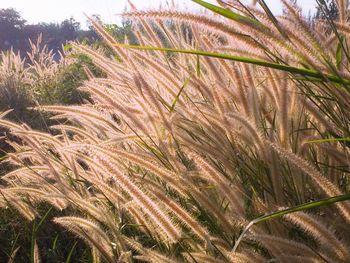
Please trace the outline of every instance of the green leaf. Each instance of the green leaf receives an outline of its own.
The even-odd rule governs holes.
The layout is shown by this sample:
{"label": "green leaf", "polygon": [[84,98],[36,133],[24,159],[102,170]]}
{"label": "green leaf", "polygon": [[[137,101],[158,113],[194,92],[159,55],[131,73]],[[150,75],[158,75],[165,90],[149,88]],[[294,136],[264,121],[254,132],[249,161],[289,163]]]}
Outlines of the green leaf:
{"label": "green leaf", "polygon": [[308,209],[322,207],[322,206],[326,206],[339,202],[350,200],[350,193],[346,193],[348,194],[328,198],[316,201],[311,202],[293,207],[279,211],[259,217],[251,221],[244,229],[234,245],[233,252],[235,252],[238,246],[242,240],[245,235],[252,226],[258,223],[259,223],[273,219],[280,218],[283,216],[288,214],[306,210]]}
{"label": "green leaf", "polygon": [[143,50],[173,52],[203,56],[211,57],[229,60],[239,62],[256,65],[279,70],[287,72],[294,74],[299,74],[304,76],[313,78],[313,80],[318,79],[322,81],[328,81],[341,84],[350,85],[350,80],[341,78],[337,76],[329,74],[322,73],[311,69],[294,67],[292,66],[252,58],[219,53],[196,50],[179,49],[171,48],[158,47],[148,46],[140,46],[120,44],[116,44],[116,46],[127,48]]}

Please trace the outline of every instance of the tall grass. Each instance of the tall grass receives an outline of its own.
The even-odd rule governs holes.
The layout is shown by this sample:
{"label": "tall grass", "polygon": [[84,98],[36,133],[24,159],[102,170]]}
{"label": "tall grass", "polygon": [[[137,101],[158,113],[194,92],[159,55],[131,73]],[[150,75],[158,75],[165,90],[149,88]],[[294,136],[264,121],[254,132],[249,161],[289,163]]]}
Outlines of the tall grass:
{"label": "tall grass", "polygon": [[[93,22],[95,29],[116,54],[108,58],[102,51],[77,43],[71,43],[75,52],[87,55],[106,73],[106,78],[94,77],[91,71],[81,90],[90,94],[93,102],[78,106],[39,106],[37,110],[54,113],[54,119],[62,124],[51,127],[56,132],[51,134],[32,130],[29,126],[8,122],[3,115],[0,124],[21,140],[11,143],[15,151],[8,154],[6,161],[18,168],[2,177],[0,204],[13,206],[28,220],[35,219],[37,203],[45,202],[61,210],[74,209],[78,214],[55,218],[54,222],[73,232],[89,244],[95,261],[118,262],[267,262],[350,262],[349,238],[350,204],[343,195],[349,192],[349,143],[345,138],[349,138],[349,80],[347,1],[337,1],[340,19],[332,22],[320,20],[310,24],[295,5],[283,0],[286,13],[275,18],[264,4],[264,11],[254,6],[243,6],[233,1],[217,1],[222,7],[195,0],[217,14],[207,12],[200,14],[170,10],[140,11],[134,7],[122,16],[133,21],[134,31],[139,47],[117,42],[99,23]],[[241,233],[252,219],[284,208],[293,208],[254,225],[236,242]],[[329,204],[339,201],[333,205],[320,207],[321,201],[308,206],[315,209],[305,211],[300,205],[320,199]],[[319,6],[326,8],[322,0]]]}

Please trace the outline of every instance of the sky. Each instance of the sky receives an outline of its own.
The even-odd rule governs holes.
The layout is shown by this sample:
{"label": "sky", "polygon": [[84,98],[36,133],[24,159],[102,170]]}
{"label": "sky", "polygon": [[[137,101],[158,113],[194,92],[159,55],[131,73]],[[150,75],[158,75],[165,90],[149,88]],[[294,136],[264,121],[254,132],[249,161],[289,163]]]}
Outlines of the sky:
{"label": "sky", "polygon": [[[73,17],[80,22],[82,27],[86,28],[86,19],[84,15],[84,12],[89,15],[98,14],[101,16],[102,20],[108,23],[118,23],[120,20],[117,15],[123,12],[127,6],[127,0],[0,0],[0,8],[14,8],[21,13],[22,17],[28,21],[28,23],[49,22],[59,22],[71,17]],[[139,9],[144,9],[157,8],[161,5],[165,6],[168,0],[131,0]],[[281,12],[281,7],[280,0],[265,0],[274,13],[277,14]],[[308,13],[309,10],[314,10],[316,0],[299,0],[303,7],[304,13]],[[177,0],[180,6],[184,7],[197,8],[190,0]],[[214,0],[208,0],[212,2]]]}

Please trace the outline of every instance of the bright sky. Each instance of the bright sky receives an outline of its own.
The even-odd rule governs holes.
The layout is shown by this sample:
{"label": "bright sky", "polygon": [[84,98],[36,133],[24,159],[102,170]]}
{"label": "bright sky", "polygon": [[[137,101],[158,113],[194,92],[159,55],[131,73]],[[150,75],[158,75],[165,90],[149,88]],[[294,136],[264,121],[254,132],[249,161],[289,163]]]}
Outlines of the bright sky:
{"label": "bright sky", "polygon": [[[30,23],[47,22],[59,22],[70,17],[73,17],[81,23],[82,27],[86,27],[86,19],[83,14],[84,12],[89,15],[96,14],[100,14],[102,19],[106,22],[111,23],[118,23],[119,20],[116,14],[121,13],[127,6],[127,0],[0,0],[0,8],[7,8],[12,7],[21,13],[22,17]],[[160,4],[165,5],[169,0],[131,0],[139,9],[158,8]],[[301,3],[305,14],[310,10],[313,10],[315,5],[316,0],[300,0],[297,2]],[[280,0],[265,0],[275,14],[281,13],[281,7]],[[193,4],[190,0],[176,0],[180,5],[195,8]]]}

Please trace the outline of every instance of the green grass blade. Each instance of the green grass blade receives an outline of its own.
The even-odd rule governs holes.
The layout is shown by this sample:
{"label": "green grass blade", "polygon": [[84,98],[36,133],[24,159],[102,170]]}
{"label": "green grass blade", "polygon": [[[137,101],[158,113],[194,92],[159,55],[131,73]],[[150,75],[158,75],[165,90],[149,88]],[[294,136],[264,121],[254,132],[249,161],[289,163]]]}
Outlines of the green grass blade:
{"label": "green grass blade", "polygon": [[241,15],[230,10],[217,6],[201,0],[191,0],[194,2],[206,8],[207,9],[212,11],[222,16],[237,22],[243,23],[247,23],[261,28],[266,28],[262,23],[255,19]]}
{"label": "green grass blade", "polygon": [[321,206],[326,206],[339,202],[350,200],[350,193],[346,193],[348,194],[328,198],[316,201],[311,202],[293,207],[262,216],[255,219],[250,222],[245,228],[237,240],[232,251],[235,252],[238,246],[247,232],[253,225],[266,221],[273,219],[280,218],[285,215],[314,208],[323,207]]}
{"label": "green grass blade", "polygon": [[53,209],[53,207],[50,207],[45,214],[41,219],[39,223],[36,227],[35,229],[35,233],[37,233],[37,232],[40,227],[45,221]]}
{"label": "green grass blade", "polygon": [[31,248],[30,257],[31,263],[36,263],[35,260],[35,250],[36,234],[36,228],[35,223],[34,221],[32,229],[31,242]]}
{"label": "green grass blade", "polygon": [[328,142],[343,141],[350,141],[350,137],[346,137],[348,138],[332,138],[326,139],[312,140],[305,142],[308,143],[321,143]]}
{"label": "green grass blade", "polygon": [[344,38],[342,35],[340,41],[338,44],[336,52],[336,65],[339,70],[340,65],[342,61],[342,44],[344,40]]}
{"label": "green grass blade", "polygon": [[289,39],[285,32],[284,32],[280,26],[278,21],[271,11],[267,4],[266,4],[264,0],[258,0],[259,3],[261,7],[262,7],[269,18],[279,32],[285,39]]}
{"label": "green grass blade", "polygon": [[189,82],[191,78],[190,76],[189,78],[187,78],[182,86],[179,91],[172,104],[170,110],[170,112],[173,112],[177,103],[182,92]]}
{"label": "green grass blade", "polygon": [[256,65],[279,70],[287,72],[294,74],[298,74],[315,79],[318,79],[324,81],[328,81],[336,83],[350,85],[350,80],[340,78],[334,75],[326,74],[313,70],[304,68],[300,68],[276,63],[263,60],[246,57],[238,56],[227,54],[212,52],[196,50],[179,49],[159,47],[147,46],[128,45],[122,44],[116,44],[117,46],[127,48],[143,50],[160,51],[169,52],[173,52],[203,56],[211,57],[239,62]]}
{"label": "green grass blade", "polygon": [[38,224],[37,226],[34,221],[33,224],[31,240],[31,263],[36,263],[35,246],[37,234],[40,227],[45,221],[53,209],[52,207],[50,208],[49,208]]}
{"label": "green grass blade", "polygon": [[196,70],[197,76],[199,79],[201,75],[200,62],[200,58],[197,54],[196,66]]}
{"label": "green grass blade", "polygon": [[71,259],[72,256],[76,246],[78,242],[76,241],[75,241],[67,257],[66,262],[66,263],[70,263]]}
{"label": "green grass blade", "polygon": [[57,247],[58,237],[59,239],[59,234],[57,234],[53,242],[52,246],[52,250],[55,251]]}

